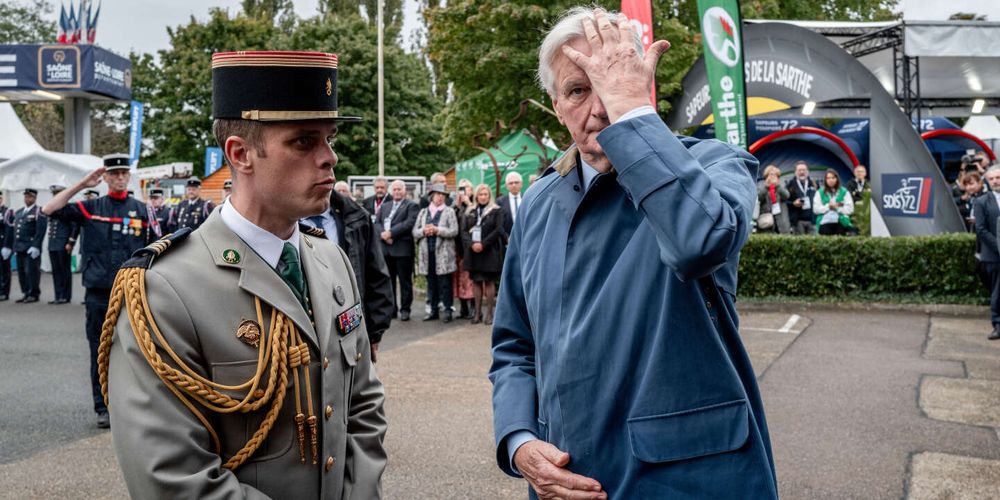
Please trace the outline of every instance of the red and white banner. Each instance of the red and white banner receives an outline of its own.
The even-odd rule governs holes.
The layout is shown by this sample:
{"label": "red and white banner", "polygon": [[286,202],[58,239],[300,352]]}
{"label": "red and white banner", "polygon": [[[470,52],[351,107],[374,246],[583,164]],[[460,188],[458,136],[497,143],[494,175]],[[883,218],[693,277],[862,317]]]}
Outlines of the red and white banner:
{"label": "red and white banner", "polygon": [[[621,12],[630,20],[633,28],[639,35],[642,43],[645,50],[648,50],[654,40],[652,26],[652,12],[650,0],[622,0]],[[655,93],[655,78],[651,90],[651,101],[655,107],[656,100]]]}

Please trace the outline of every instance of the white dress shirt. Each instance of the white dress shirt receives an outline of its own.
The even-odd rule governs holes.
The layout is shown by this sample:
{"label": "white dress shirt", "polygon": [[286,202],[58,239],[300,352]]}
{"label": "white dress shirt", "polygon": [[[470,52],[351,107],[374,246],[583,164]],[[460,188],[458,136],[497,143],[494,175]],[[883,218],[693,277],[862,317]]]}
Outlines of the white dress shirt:
{"label": "white dress shirt", "polygon": [[271,267],[277,269],[283,248],[285,243],[291,243],[298,253],[300,250],[300,234],[297,223],[294,227],[292,235],[287,239],[282,239],[270,232],[259,227],[247,219],[241,214],[229,203],[224,203],[220,210],[220,215],[224,224],[238,236]]}

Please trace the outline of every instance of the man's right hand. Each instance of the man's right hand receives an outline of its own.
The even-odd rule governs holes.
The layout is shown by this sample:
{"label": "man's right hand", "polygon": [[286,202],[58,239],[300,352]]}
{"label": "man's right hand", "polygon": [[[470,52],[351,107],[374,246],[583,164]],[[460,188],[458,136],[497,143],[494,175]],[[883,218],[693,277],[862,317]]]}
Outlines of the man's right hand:
{"label": "man's right hand", "polygon": [[94,170],[81,180],[79,184],[80,184],[82,188],[91,188],[95,187],[101,183],[103,174],[106,172],[106,167],[102,166]]}
{"label": "man's right hand", "polygon": [[802,199],[796,199],[793,203],[794,206],[798,208],[800,208],[803,204]]}
{"label": "man's right hand", "polygon": [[608,496],[602,489],[601,484],[594,479],[572,473],[563,468],[570,463],[570,456],[549,443],[539,440],[531,440],[518,447],[513,459],[515,465],[541,499],[588,500],[605,500]]}

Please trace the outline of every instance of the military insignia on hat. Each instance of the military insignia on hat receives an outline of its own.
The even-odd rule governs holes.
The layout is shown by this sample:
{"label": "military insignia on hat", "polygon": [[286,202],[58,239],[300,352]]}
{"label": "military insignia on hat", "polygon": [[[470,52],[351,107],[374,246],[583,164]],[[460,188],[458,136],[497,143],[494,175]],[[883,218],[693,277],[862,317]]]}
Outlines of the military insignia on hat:
{"label": "military insignia on hat", "polygon": [[238,326],[236,333],[236,337],[245,343],[254,347],[258,347],[261,336],[261,327],[256,321],[245,319],[243,319]]}
{"label": "military insignia on hat", "polygon": [[265,122],[272,121],[329,120],[341,122],[361,121],[361,117],[339,116],[337,104],[337,54],[314,52],[241,51],[216,53],[212,56],[213,104],[212,114],[214,119],[239,119]]}
{"label": "military insignia on hat", "polygon": [[130,157],[126,154],[111,154],[103,157],[103,165],[107,171],[122,170],[130,170]]}
{"label": "military insignia on hat", "polygon": [[230,264],[238,264],[241,260],[241,256],[236,250],[232,249],[227,249],[223,251],[222,257],[224,261]]}
{"label": "military insignia on hat", "polygon": [[346,299],[344,291],[342,287],[338,285],[334,290],[334,297],[338,305],[343,305]]}
{"label": "military insignia on hat", "polygon": [[359,303],[337,316],[337,324],[340,335],[345,336],[360,326],[363,317],[361,304]]}

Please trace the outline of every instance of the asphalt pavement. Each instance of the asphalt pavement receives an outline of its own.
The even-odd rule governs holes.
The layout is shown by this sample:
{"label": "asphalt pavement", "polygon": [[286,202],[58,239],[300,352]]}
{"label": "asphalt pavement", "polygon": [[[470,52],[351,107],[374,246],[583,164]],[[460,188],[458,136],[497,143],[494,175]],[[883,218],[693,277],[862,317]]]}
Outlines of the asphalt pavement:
{"label": "asphalt pavement", "polygon": [[[842,310],[756,305],[741,312],[741,333],[759,378],[771,434],[781,496],[794,499],[854,498],[875,499],[1000,499],[1000,342],[987,342],[988,313],[981,312],[963,317],[909,310]],[[110,444],[110,433],[96,429],[90,393],[87,348],[83,330],[82,291],[77,287],[72,305],[45,305],[51,297],[51,277],[43,274],[42,302],[34,304],[0,303],[0,498],[127,498]],[[391,424],[385,440],[390,460],[383,482],[386,499],[526,498],[526,482],[503,475],[494,464],[489,385],[486,375],[490,360],[488,328],[462,321],[452,323],[422,322],[418,313],[410,323],[396,323],[385,337],[377,369],[386,387],[386,411]]]}

